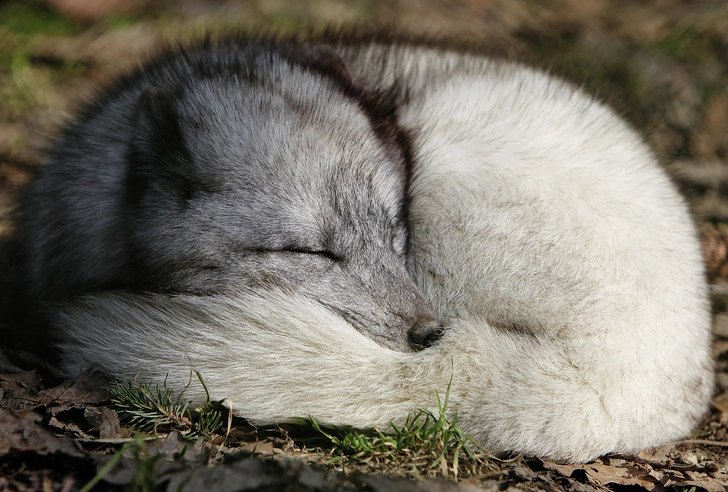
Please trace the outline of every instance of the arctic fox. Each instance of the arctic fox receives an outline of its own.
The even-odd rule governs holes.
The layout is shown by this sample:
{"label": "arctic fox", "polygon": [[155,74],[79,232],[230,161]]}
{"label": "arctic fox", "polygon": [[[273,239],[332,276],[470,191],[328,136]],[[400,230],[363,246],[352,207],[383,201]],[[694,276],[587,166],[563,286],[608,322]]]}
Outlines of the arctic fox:
{"label": "arctic fox", "polygon": [[[533,69],[472,54],[394,40],[334,39],[325,48],[313,43],[238,41],[193,49],[153,65],[114,87],[118,94],[91,106],[61,139],[48,172],[31,190],[25,240],[30,248],[47,248],[47,263],[34,259],[34,278],[46,291],[88,284],[84,294],[53,304],[48,311],[68,373],[98,366],[113,377],[158,380],[180,390],[187,383],[190,365],[201,371],[214,398],[229,398],[236,413],[256,423],[274,423],[309,414],[324,424],[385,428],[417,408],[433,408],[435,390],[450,391],[450,407],[464,430],[492,451],[512,451],[582,462],[610,452],[631,452],[685,436],[705,412],[713,386],[709,310],[699,246],[687,207],[640,137],[610,110],[567,83]],[[78,230],[91,243],[121,216],[114,204],[130,202],[135,212],[123,219],[132,232],[110,230],[105,247],[75,260],[52,258],[65,224],[57,222],[74,202],[65,193],[83,201],[76,207],[90,222]],[[439,319],[446,330],[434,345],[418,352],[403,353],[376,343],[367,323],[391,328],[390,318],[404,311],[408,318]],[[80,169],[131,158],[143,162],[128,178],[142,183],[126,196],[104,184],[123,179],[102,170],[91,180]],[[111,247],[121,240],[137,245],[137,283],[95,281],[96,268],[135,264]],[[206,268],[236,262],[219,290]],[[192,83],[180,79],[180,66],[215,72]],[[237,251],[275,251],[275,259],[240,260]],[[253,162],[264,176],[241,181],[237,167]],[[353,267],[360,285],[324,279]],[[137,154],[107,155],[120,142],[130,142]],[[412,156],[409,186],[401,179],[403,154]],[[159,229],[134,236],[136,216]],[[411,286],[399,268],[405,242]],[[311,59],[298,63],[310,52],[330,65],[323,71]],[[69,165],[67,155],[94,160],[93,164]],[[143,138],[156,125],[174,131]],[[174,288],[153,293],[158,277]],[[276,259],[290,249],[296,263]],[[203,392],[190,387],[188,395],[201,401]],[[410,230],[408,242],[404,233],[405,209]],[[275,237],[271,244],[257,244],[258,238]],[[410,138],[391,140],[392,131]],[[352,312],[367,312],[358,322]]]}

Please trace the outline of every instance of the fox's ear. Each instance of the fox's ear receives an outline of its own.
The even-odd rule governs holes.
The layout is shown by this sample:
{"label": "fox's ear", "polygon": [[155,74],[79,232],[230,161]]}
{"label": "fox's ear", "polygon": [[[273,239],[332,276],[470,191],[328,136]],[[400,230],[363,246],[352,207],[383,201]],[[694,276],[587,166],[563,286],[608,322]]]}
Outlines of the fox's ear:
{"label": "fox's ear", "polygon": [[324,45],[318,45],[307,48],[306,53],[309,60],[321,69],[330,73],[340,80],[344,81],[348,84],[352,84],[351,76],[346,64],[338,52],[330,46]]}
{"label": "fox's ear", "polygon": [[127,159],[128,164],[127,175],[127,200],[131,203],[137,203],[152,194],[172,199],[184,199],[189,193],[193,179],[192,163],[184,141],[177,105],[179,91],[173,88],[152,87],[144,91],[138,98],[131,119],[132,132]]}

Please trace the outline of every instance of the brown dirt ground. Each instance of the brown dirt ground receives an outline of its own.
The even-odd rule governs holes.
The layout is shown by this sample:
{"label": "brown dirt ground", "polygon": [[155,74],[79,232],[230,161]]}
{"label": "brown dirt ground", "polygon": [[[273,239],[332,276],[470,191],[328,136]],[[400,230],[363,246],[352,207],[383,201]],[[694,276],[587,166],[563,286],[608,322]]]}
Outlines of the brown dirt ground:
{"label": "brown dirt ground", "polygon": [[[224,490],[590,490],[666,489],[724,491],[728,483],[728,176],[728,4],[721,1],[654,0],[650,2],[620,0],[381,0],[288,2],[281,0],[222,1],[48,0],[44,2],[0,1],[0,239],[13,233],[8,213],[33,168],[41,163],[40,149],[77,103],[110,78],[167,41],[199,34],[205,30],[267,28],[289,31],[322,24],[361,23],[393,25],[410,32],[444,35],[476,40],[502,52],[534,60],[580,84],[614,106],[646,135],[688,198],[700,227],[713,296],[717,383],[711,412],[692,438],[633,456],[607,457],[588,465],[566,465],[525,457],[490,461],[489,470],[456,484],[449,469],[432,471],[441,478],[417,482],[384,476],[409,476],[395,463],[359,463],[349,467],[315,468],[305,464],[322,462],[322,453],[303,449],[322,445],[294,428],[255,430],[238,421],[228,441],[184,443],[176,432],[148,444],[146,452],[159,457],[143,462],[125,459],[98,490],[122,490],[135,482],[137,489]],[[41,379],[43,361],[27,351],[0,346],[0,417],[0,490],[78,490],[130,435],[102,405],[108,398],[92,374],[72,383]],[[151,461],[147,482],[139,478]]]}

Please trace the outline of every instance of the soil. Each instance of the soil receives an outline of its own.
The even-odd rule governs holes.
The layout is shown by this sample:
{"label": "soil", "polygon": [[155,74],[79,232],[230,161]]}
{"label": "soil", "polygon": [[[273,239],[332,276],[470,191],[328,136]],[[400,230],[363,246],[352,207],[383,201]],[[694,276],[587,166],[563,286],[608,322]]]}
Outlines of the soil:
{"label": "soil", "polygon": [[[632,456],[609,456],[586,465],[559,464],[533,457],[489,457],[487,471],[455,481],[451,469],[437,469],[418,479],[396,462],[367,462],[330,466],[324,440],[296,427],[255,429],[236,419],[228,437],[187,441],[174,431],[129,449],[95,490],[299,490],[573,490],[725,490],[728,485],[728,161],[728,5],[723,1],[654,0],[650,2],[620,0],[376,0],[287,2],[280,0],[225,1],[79,0],[0,1],[0,239],[10,237],[13,228],[9,213],[34,169],[42,163],[42,150],[57,128],[93,90],[167,43],[211,31],[262,29],[288,32],[327,24],[358,23],[393,26],[405,31],[473,40],[503,54],[530,60],[573,81],[607,102],[644,133],[687,198],[700,228],[713,302],[717,382],[711,411],[691,438]],[[109,396],[99,375],[85,374],[77,381],[54,381],[44,360],[22,346],[12,345],[0,335],[0,490],[78,491],[133,437],[106,406]]]}

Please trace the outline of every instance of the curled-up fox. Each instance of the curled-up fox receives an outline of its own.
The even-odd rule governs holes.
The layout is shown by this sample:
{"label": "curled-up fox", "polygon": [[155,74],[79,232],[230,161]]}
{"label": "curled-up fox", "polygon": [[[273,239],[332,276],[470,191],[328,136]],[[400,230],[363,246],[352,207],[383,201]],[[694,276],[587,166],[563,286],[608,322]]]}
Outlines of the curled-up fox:
{"label": "curled-up fox", "polygon": [[[449,390],[449,407],[464,430],[491,451],[515,451],[563,460],[586,461],[606,453],[636,451],[687,435],[705,412],[713,389],[709,306],[699,243],[685,203],[638,134],[606,107],[565,82],[537,70],[463,51],[390,37],[333,35],[315,40],[244,37],[171,50],[118,81],[81,110],[47,154],[48,163],[31,184],[16,220],[21,283],[16,287],[28,305],[39,307],[58,342],[67,374],[97,366],[114,378],[158,380],[178,389],[186,385],[191,365],[203,375],[214,399],[229,398],[236,413],[256,423],[275,423],[308,414],[327,425],[385,428],[418,408],[433,408],[435,390]],[[187,395],[200,401],[205,395],[190,388]]]}

